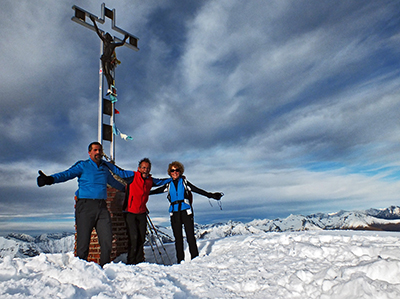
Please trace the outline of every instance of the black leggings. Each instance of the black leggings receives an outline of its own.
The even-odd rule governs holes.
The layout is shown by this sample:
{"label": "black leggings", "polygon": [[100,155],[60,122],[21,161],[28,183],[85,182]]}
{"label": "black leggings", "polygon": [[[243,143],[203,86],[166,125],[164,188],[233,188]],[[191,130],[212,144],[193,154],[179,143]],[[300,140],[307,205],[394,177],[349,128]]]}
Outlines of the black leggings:
{"label": "black leggings", "polygon": [[175,239],[175,246],[177,259],[177,263],[180,263],[184,258],[184,251],[183,236],[182,225],[184,225],[186,236],[187,241],[189,246],[189,250],[191,255],[191,260],[199,255],[195,237],[194,232],[194,225],[193,214],[188,215],[187,210],[183,210],[178,212],[174,212],[170,219],[171,221],[171,225]]}

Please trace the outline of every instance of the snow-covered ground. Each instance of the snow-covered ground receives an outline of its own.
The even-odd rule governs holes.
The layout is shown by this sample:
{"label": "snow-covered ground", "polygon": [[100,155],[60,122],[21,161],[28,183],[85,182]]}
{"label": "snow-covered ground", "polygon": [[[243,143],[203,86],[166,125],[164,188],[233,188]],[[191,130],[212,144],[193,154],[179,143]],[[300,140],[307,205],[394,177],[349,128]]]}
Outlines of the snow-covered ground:
{"label": "snow-covered ground", "polygon": [[[1,251],[0,266],[0,298],[7,298],[254,298],[375,298],[400,298],[400,235],[396,232],[336,231],[325,231],[320,230],[297,232],[263,232],[219,238],[198,240],[200,256],[193,260],[168,266],[151,263],[154,259],[151,248],[146,248],[146,256],[149,261],[135,266],[126,265],[122,262],[114,262],[101,268],[97,264],[89,263],[74,257],[72,252],[60,253],[45,253],[32,257],[17,257],[14,252]],[[11,240],[1,239],[0,246],[12,248]],[[173,243],[164,245],[169,253],[173,252]]]}

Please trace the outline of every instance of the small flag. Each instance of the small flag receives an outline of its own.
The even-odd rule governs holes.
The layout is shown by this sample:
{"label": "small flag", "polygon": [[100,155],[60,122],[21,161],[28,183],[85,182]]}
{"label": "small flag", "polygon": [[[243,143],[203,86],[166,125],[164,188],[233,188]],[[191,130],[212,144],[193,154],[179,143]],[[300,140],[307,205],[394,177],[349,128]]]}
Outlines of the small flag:
{"label": "small flag", "polygon": [[122,133],[120,133],[121,138],[125,140],[132,140],[134,139],[130,136]]}
{"label": "small flag", "polygon": [[119,135],[122,139],[127,140],[132,140],[134,139],[130,136],[126,134],[124,134],[117,128],[115,124],[113,124],[113,134],[118,136]]}
{"label": "small flag", "polygon": [[119,130],[115,125],[114,123],[112,129],[113,130],[113,134],[117,136],[121,133],[120,132]]}
{"label": "small flag", "polygon": [[110,97],[110,101],[113,103],[117,101],[117,97],[112,94],[110,94],[109,97]]}

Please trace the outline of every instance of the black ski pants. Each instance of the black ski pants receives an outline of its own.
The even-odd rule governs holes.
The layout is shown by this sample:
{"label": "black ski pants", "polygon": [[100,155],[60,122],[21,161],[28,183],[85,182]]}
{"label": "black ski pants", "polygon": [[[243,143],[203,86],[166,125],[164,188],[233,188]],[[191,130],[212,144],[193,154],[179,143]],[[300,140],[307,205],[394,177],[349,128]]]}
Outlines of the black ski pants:
{"label": "black ski pants", "polygon": [[175,247],[176,251],[177,263],[179,263],[184,260],[184,253],[183,234],[182,225],[184,225],[185,232],[188,245],[191,256],[191,260],[199,255],[195,237],[194,232],[194,224],[193,213],[189,215],[187,214],[187,210],[183,210],[178,212],[173,212],[173,213],[170,219],[171,221],[171,225],[173,232],[175,240]]}
{"label": "black ski pants", "polygon": [[128,249],[127,264],[136,264],[140,263],[144,261],[144,246],[146,234],[147,218],[147,213],[140,214],[136,214],[127,212],[129,213],[124,213],[127,228],[128,238]]}
{"label": "black ski pants", "polygon": [[88,257],[91,235],[94,226],[96,230],[101,250],[100,261],[100,266],[110,262],[110,259],[112,247],[112,224],[110,215],[107,206],[106,201],[101,199],[79,199],[76,204],[75,215],[77,235],[77,256],[82,259],[87,260]]}

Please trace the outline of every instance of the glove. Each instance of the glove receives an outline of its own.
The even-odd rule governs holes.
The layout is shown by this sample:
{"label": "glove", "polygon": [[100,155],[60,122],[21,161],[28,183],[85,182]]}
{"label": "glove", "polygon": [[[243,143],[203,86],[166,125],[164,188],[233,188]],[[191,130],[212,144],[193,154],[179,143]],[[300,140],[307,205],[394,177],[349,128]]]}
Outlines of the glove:
{"label": "glove", "polygon": [[224,194],[221,192],[215,192],[217,193],[212,193],[212,196],[211,197],[216,200],[220,200],[221,198]]}
{"label": "glove", "polygon": [[54,182],[54,178],[51,176],[47,176],[40,170],[38,171],[39,175],[37,178],[37,184],[40,188],[41,187],[45,185],[52,185]]}

